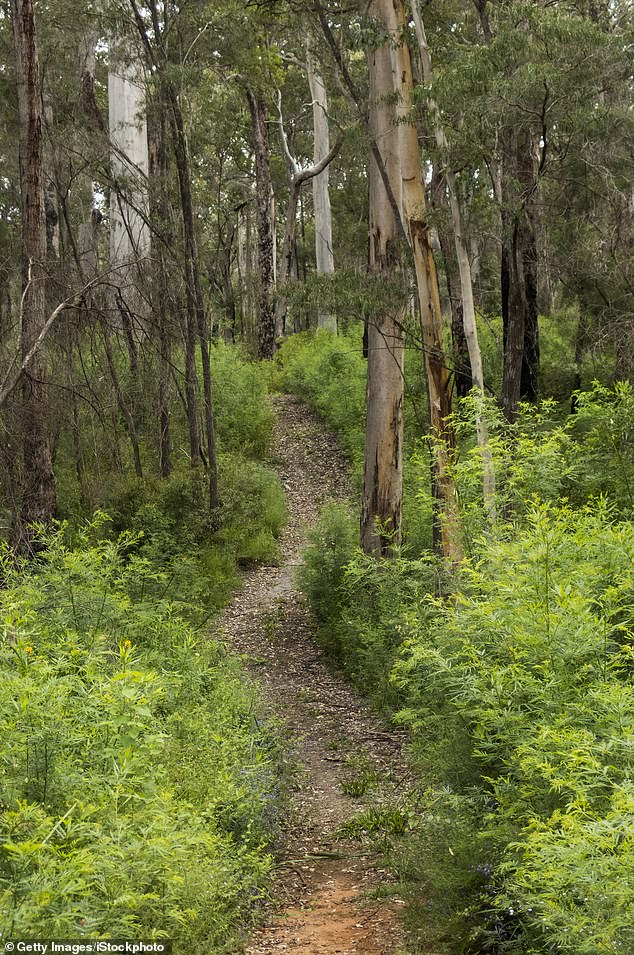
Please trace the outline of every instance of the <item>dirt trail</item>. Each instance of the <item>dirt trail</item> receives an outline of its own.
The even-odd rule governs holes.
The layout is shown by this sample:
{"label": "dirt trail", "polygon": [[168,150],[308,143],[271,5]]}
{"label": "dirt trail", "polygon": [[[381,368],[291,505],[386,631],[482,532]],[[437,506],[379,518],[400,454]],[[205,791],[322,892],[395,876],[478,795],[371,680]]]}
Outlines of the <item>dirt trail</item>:
{"label": "dirt trail", "polygon": [[344,498],[348,489],[346,463],[316,417],[293,398],[285,396],[274,399],[277,413],[275,452],[289,511],[289,522],[281,542],[282,564],[277,567],[259,567],[245,576],[244,586],[226,610],[218,626],[231,649],[246,656],[246,666],[259,681],[269,704],[286,722],[303,770],[295,796],[275,894],[279,907],[246,947],[246,955],[273,953],[339,953],[343,955],[394,955],[405,951],[396,912],[400,903],[364,899],[365,891],[391,878],[357,843],[346,843],[334,837],[338,825],[360,813],[360,803],[343,792],[342,783],[350,773],[350,758],[363,754],[364,763],[398,790],[407,784],[407,767],[401,753],[402,739],[395,732],[387,732],[344,678],[329,667],[315,643],[313,623],[293,580],[308,526],[312,524],[325,500]]}

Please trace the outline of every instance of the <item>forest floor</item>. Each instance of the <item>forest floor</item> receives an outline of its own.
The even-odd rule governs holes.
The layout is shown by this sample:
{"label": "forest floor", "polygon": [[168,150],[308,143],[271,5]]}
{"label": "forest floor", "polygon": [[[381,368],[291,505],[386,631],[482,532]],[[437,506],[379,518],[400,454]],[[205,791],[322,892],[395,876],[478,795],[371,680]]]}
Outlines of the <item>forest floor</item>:
{"label": "forest floor", "polygon": [[289,520],[280,543],[281,561],[278,566],[260,566],[246,573],[243,584],[217,625],[229,648],[243,657],[247,670],[259,681],[267,707],[284,721],[300,768],[289,814],[269,918],[244,947],[246,955],[274,953],[339,953],[343,955],[398,955],[407,951],[398,913],[405,903],[387,889],[392,877],[381,864],[381,857],[362,844],[340,839],[337,829],[365,807],[346,792],[358,771],[380,781],[382,798],[408,789],[410,774],[403,748],[404,736],[381,723],[343,675],[328,662],[316,643],[314,622],[294,580],[306,534],[326,500],[344,500],[349,494],[348,468],[334,441],[313,413],[291,396],[273,398],[276,410],[275,461],[286,496]]}

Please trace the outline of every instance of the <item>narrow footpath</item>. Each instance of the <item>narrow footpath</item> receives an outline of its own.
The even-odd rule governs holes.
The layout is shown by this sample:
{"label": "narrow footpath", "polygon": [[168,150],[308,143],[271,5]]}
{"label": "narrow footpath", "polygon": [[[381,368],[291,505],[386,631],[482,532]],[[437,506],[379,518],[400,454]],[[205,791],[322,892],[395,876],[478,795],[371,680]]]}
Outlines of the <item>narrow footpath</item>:
{"label": "narrow footpath", "polygon": [[219,634],[234,652],[244,655],[246,668],[259,681],[268,706],[286,722],[301,769],[293,802],[269,919],[244,948],[245,955],[266,955],[270,953],[338,953],[344,955],[402,955],[405,951],[397,913],[402,901],[366,898],[369,891],[391,879],[375,856],[356,843],[337,839],[336,828],[359,813],[363,806],[341,789],[352,764],[361,757],[397,792],[408,785],[408,767],[402,753],[403,737],[381,724],[345,678],[330,667],[314,640],[314,624],[294,580],[308,528],[313,524],[323,503],[330,499],[343,500],[348,494],[347,464],[315,415],[291,396],[274,398],[276,412],[275,457],[287,501],[289,521],[280,544],[282,562],[276,567],[259,567],[245,575],[243,590],[237,593],[218,624]]}

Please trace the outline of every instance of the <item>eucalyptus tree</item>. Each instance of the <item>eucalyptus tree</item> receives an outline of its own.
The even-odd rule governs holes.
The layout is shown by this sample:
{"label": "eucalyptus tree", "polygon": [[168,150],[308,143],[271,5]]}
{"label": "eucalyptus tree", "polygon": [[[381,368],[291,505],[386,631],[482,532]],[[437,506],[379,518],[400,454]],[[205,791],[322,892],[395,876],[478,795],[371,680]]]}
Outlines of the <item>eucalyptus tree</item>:
{"label": "eucalyptus tree", "polygon": [[[547,284],[560,300],[577,301],[584,295],[582,330],[594,314],[607,328],[615,322],[627,325],[625,298],[616,292],[627,272],[626,205],[631,92],[631,12],[625,5],[524,3],[513,0],[499,4],[475,2],[427,7],[425,13],[430,48],[439,67],[434,84],[434,96],[449,134],[448,151],[429,144],[435,164],[449,163],[458,172],[470,238],[479,238],[486,271],[498,280],[497,296],[481,289],[489,311],[503,315],[504,350],[501,399],[508,418],[514,418],[519,399],[533,399],[539,390],[539,293]],[[619,236],[616,267],[608,236]]]}
{"label": "eucalyptus tree", "polygon": [[138,272],[150,251],[148,192],[149,164],[145,75],[143,57],[133,37],[124,33],[110,39],[108,81],[108,121],[112,176],[109,217],[110,243],[110,261],[113,271],[116,305],[130,338],[132,359],[134,364],[134,335],[142,332],[144,304],[139,291],[143,281]]}
{"label": "eucalyptus tree", "polygon": [[[396,295],[392,304],[371,315],[367,329],[367,370],[364,475],[361,520],[361,545],[365,552],[379,556],[389,554],[401,541],[402,507],[404,366],[405,297]],[[402,198],[401,156],[390,98],[393,94],[392,66],[388,44],[384,42],[368,53],[369,91],[369,133],[379,153],[379,162],[375,150],[370,153],[368,173],[369,187],[369,269],[384,282],[392,284],[401,271],[403,251],[400,240],[401,224],[399,214]],[[381,12],[381,0],[374,0],[370,10],[375,16]]]}
{"label": "eucalyptus tree", "polygon": [[[304,165],[292,154],[285,129],[282,111],[282,94],[279,90],[277,106],[279,134],[288,169],[289,191],[285,221],[284,239],[282,249],[282,268],[277,293],[275,313],[275,328],[276,336],[280,336],[285,331],[286,301],[286,287],[291,280],[293,263],[295,256],[295,243],[297,208],[302,187],[308,181],[315,180],[328,171],[328,167],[339,151],[343,142],[343,133],[340,133],[335,142],[320,158],[311,165]],[[323,228],[323,214],[319,224]],[[323,200],[321,192],[318,199]],[[320,142],[319,149],[324,143]]]}
{"label": "eucalyptus tree", "polygon": [[[21,256],[20,343],[23,359],[27,358],[45,327],[46,320],[47,242],[44,176],[43,116],[35,16],[32,0],[12,0],[11,10],[16,60],[16,74],[19,126],[19,172],[21,199]],[[33,355],[23,377],[22,398],[20,413],[23,464],[21,505],[13,529],[14,544],[20,552],[28,552],[32,546],[33,532],[32,527],[35,522],[50,522],[55,513],[55,486],[47,421],[47,364],[44,349]]]}
{"label": "eucalyptus tree", "polygon": [[[485,391],[484,373],[476,319],[472,273],[462,207],[455,173],[447,161],[448,142],[437,103],[430,95],[428,109],[443,167],[443,175],[448,192],[454,237],[455,255],[459,275],[461,298],[461,312],[464,336],[467,346],[472,379],[475,388],[477,441],[481,451],[483,462],[483,489],[484,501],[491,523],[495,523],[495,472],[488,434],[488,427],[483,406]],[[431,89],[433,81],[432,62],[424,24],[418,0],[412,0],[412,11],[421,62],[424,83]]]}
{"label": "eucalyptus tree", "polygon": [[[316,271],[318,275],[332,275],[335,270],[331,205],[329,183],[330,170],[327,165],[312,180],[314,218]],[[309,38],[306,50],[306,69],[312,101],[314,139],[313,166],[318,166],[330,153],[330,135],[328,111],[328,94],[318,57],[313,50]],[[318,311],[318,326],[337,332],[337,319],[335,314],[321,307]]]}

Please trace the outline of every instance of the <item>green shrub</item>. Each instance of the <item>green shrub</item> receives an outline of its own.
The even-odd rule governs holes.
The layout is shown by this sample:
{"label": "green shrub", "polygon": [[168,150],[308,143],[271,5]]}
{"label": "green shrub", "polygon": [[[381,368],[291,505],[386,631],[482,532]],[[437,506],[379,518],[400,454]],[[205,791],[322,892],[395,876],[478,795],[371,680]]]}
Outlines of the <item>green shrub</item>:
{"label": "green shrub", "polygon": [[268,467],[255,461],[246,461],[238,455],[222,455],[219,460],[219,470],[223,492],[222,502],[223,512],[223,524],[215,538],[218,543],[232,552],[238,562],[261,561],[271,560],[277,556],[277,540],[286,522],[286,510],[283,492],[276,473]]}
{"label": "green shrub", "polygon": [[350,330],[337,336],[324,330],[313,333],[302,333],[291,336],[284,344],[277,357],[280,366],[279,383],[282,388],[296,395],[316,410],[327,424],[337,435],[343,452],[350,458],[357,481],[362,476],[365,421],[365,391],[366,363],[363,357],[362,343],[363,327],[358,324]]}
{"label": "green shrub", "polygon": [[[595,382],[592,390],[576,394],[576,412],[564,415],[553,400],[545,400],[535,405],[521,404],[517,420],[510,424],[493,401],[487,401],[485,411],[496,480],[497,535],[508,538],[513,535],[535,502],[569,503],[582,507],[589,501],[603,497],[615,506],[622,517],[630,517],[634,508],[634,453],[631,438],[631,423],[634,412],[634,392],[630,383],[622,382],[609,389]],[[482,499],[483,468],[481,451],[474,441],[477,404],[472,396],[461,402],[455,416],[458,450],[453,468],[458,490],[465,549],[469,555],[477,554],[481,539],[490,536],[491,530]],[[419,488],[417,498],[422,509],[429,505],[429,452],[425,443],[412,457],[411,462]]]}
{"label": "green shrub", "polygon": [[[446,791],[448,803],[480,789],[485,807],[470,837],[478,849],[474,862],[488,876],[470,910],[481,914],[472,945],[503,945],[507,951],[579,953],[628,950],[634,945],[631,915],[634,899],[632,881],[618,875],[634,868],[634,823],[630,790],[634,717],[630,636],[634,605],[632,566],[634,551],[630,524],[615,524],[604,507],[581,510],[542,507],[532,511],[525,526],[511,542],[491,542],[478,564],[465,570],[464,589],[450,602],[432,601],[434,616],[424,616],[397,670],[397,685],[410,701],[401,718],[416,731],[422,759],[437,781],[434,796],[436,803]],[[441,807],[440,815],[451,821],[451,813]]]}
{"label": "green shrub", "polygon": [[591,390],[576,395],[576,413],[570,416],[568,426],[576,445],[579,461],[576,485],[571,486],[570,495],[573,500],[582,501],[589,497],[603,495],[615,503],[623,515],[630,516],[634,513],[634,443],[632,439],[632,422],[634,418],[634,390],[630,382],[619,382],[612,389],[595,382]]}
{"label": "green shrub", "polygon": [[354,681],[368,691],[377,705],[388,710],[396,704],[398,697],[390,680],[390,673],[400,645],[410,632],[408,619],[413,607],[421,605],[427,592],[438,587],[438,564],[432,557],[415,560],[399,557],[389,561],[378,561],[364,554],[358,547],[358,527],[348,508],[333,503],[324,509],[317,526],[310,537],[311,543],[304,553],[298,581],[317,614],[320,640],[330,655],[345,666]]}
{"label": "green shrub", "polygon": [[248,360],[237,346],[229,346],[219,341],[213,348],[211,356],[211,366],[217,442],[221,452],[239,454],[244,457],[262,461],[266,456],[270,447],[274,418],[274,412],[267,399],[269,371],[264,363],[257,364]]}
{"label": "green shrub", "polygon": [[341,603],[346,566],[356,550],[359,535],[358,524],[350,508],[342,503],[331,503],[322,510],[317,526],[309,534],[310,545],[304,552],[298,575],[299,583],[322,624],[337,624],[341,614]]}
{"label": "green shrub", "polygon": [[89,528],[75,550],[65,544],[63,528],[49,537],[39,565],[20,575],[6,557],[3,568],[5,587],[0,594],[0,770],[2,785],[0,833],[0,931],[3,935],[50,936],[173,937],[184,952],[224,951],[239,928],[255,916],[264,897],[271,862],[268,850],[278,831],[282,800],[281,746],[275,725],[257,717],[260,706],[254,687],[240,674],[221,646],[197,634],[168,601],[147,594],[163,585],[162,574],[135,552],[138,541],[133,534],[94,543],[100,529]]}
{"label": "green shrub", "polygon": [[129,530],[136,534],[134,551],[146,559],[154,569],[163,569],[169,577],[166,592],[148,582],[148,592],[181,602],[181,611],[190,614],[197,605],[205,613],[220,610],[238,583],[237,565],[252,561],[271,561],[277,558],[277,540],[286,522],[286,510],[282,491],[276,473],[267,466],[245,458],[235,452],[219,455],[219,482],[222,492],[220,527],[213,526],[209,513],[204,475],[190,472],[174,474],[170,479],[129,479],[120,483],[118,490],[111,495],[112,513],[112,534],[116,535]]}

